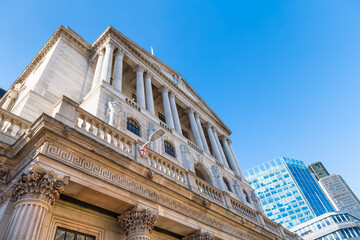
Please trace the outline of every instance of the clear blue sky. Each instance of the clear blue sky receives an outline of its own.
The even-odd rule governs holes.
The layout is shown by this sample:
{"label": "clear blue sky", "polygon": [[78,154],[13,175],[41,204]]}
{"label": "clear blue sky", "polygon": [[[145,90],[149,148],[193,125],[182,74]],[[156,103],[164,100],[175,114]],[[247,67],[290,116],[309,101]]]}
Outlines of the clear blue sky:
{"label": "clear blue sky", "polygon": [[154,46],[155,55],[170,66],[180,72],[193,87],[233,131],[231,138],[241,166],[245,169],[280,156],[285,156],[301,160],[308,164],[321,160],[331,173],[340,173],[356,193],[360,195],[360,80],[360,1],[307,0],[245,1],[159,1],[50,1],[3,1],[0,10],[0,86],[7,89],[24,69],[59,25],[69,26],[91,44],[110,24],[146,49]]}

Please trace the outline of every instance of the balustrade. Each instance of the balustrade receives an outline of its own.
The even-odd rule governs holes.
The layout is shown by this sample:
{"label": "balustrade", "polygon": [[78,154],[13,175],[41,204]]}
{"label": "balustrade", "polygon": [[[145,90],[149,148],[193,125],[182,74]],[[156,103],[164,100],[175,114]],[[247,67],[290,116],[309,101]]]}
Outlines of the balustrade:
{"label": "balustrade", "polygon": [[234,210],[241,216],[246,218],[247,220],[258,223],[257,214],[254,210],[248,207],[242,203],[234,199],[230,199],[231,205]]}
{"label": "balustrade", "polygon": [[[5,110],[0,108],[0,134],[4,134],[5,136],[4,137],[0,137],[0,139],[4,140],[8,140],[12,139],[13,141],[17,139],[18,137],[24,133],[26,129],[30,126],[31,123]],[[2,139],[2,138],[6,138],[7,139]]]}
{"label": "balustrade", "polygon": [[150,150],[147,151],[149,151],[148,158],[149,164],[152,169],[160,173],[182,185],[186,185],[187,183],[186,181],[185,170],[168,160],[155,153]]}
{"label": "balustrade", "polygon": [[140,111],[140,106],[138,106],[138,104],[134,101],[131,100],[127,98],[125,98],[125,102],[132,107],[139,111]]}
{"label": "balustrade", "polygon": [[90,134],[112,146],[116,149],[120,151],[130,155],[134,153],[135,144],[135,140],[134,140],[122,133],[120,131],[92,115],[83,110],[78,107],[78,111],[80,112],[76,126],[82,130]]}
{"label": "balustrade", "polygon": [[196,185],[201,194],[206,196],[206,198],[210,198],[210,200],[212,200],[223,205],[224,203],[223,194],[221,191],[214,187],[202,180],[196,177],[195,180]]}
{"label": "balustrade", "polygon": [[203,154],[203,150],[196,145],[192,142],[189,140],[187,142],[189,146],[190,146],[198,152],[202,154]]}

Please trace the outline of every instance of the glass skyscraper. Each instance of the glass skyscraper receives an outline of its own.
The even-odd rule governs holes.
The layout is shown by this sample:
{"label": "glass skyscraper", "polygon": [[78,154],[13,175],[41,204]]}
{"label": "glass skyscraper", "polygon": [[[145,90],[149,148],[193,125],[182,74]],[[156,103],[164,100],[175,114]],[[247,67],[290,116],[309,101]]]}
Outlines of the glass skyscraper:
{"label": "glass skyscraper", "polygon": [[289,229],[299,224],[307,221],[328,212],[333,212],[334,210],[328,199],[326,197],[315,180],[311,175],[305,164],[301,161],[288,158],[278,158],[244,171],[245,177],[256,192],[261,201],[262,206],[267,217]]}

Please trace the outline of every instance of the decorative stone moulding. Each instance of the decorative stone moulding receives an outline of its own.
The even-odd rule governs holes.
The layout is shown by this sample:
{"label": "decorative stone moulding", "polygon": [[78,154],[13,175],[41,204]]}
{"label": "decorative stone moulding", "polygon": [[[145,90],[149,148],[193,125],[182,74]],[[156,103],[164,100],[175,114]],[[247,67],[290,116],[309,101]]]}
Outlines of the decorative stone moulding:
{"label": "decorative stone moulding", "polygon": [[29,170],[21,174],[21,175],[15,182],[13,189],[13,200],[16,202],[21,200],[30,199],[34,199],[41,200],[45,202],[51,206],[58,199],[60,195],[64,190],[65,187],[69,182],[70,177],[56,174],[55,171],[47,170],[32,162]]}
{"label": "decorative stone moulding", "polygon": [[138,205],[137,205],[131,210],[126,212],[124,216],[121,220],[122,225],[128,240],[135,240],[139,239],[146,240],[150,240],[151,238],[151,233],[154,227],[154,225],[157,219],[157,216],[148,209],[143,208]]}
{"label": "decorative stone moulding", "polygon": [[184,237],[183,240],[214,240],[214,235],[208,232],[205,232],[201,230],[197,230],[197,231],[188,236]]}

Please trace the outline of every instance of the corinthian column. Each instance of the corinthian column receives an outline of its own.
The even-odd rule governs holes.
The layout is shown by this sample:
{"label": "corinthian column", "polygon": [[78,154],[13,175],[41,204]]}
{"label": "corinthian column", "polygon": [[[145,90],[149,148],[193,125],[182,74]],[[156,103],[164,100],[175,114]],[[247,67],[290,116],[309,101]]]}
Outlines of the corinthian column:
{"label": "corinthian column", "polygon": [[206,123],[206,127],[210,141],[213,152],[214,155],[216,159],[220,162],[224,164],[218,148],[215,138],[213,134],[212,128],[210,124],[208,123]]}
{"label": "corinthian column", "polygon": [[224,135],[222,136],[221,137],[221,138],[225,151],[226,156],[229,161],[231,169],[235,172],[239,174],[239,171],[235,161],[236,161],[233,156],[228,144],[227,139]]}
{"label": "corinthian column", "polygon": [[137,205],[131,210],[126,212],[121,222],[126,235],[126,240],[151,240],[151,233],[154,227],[154,225],[158,217],[154,214],[148,209],[144,209],[140,207]]}
{"label": "corinthian column", "polygon": [[165,115],[166,124],[173,128],[174,128],[174,122],[173,120],[171,108],[169,100],[168,91],[169,91],[167,87],[163,86],[162,88],[161,86],[161,91],[163,99],[163,103]]}
{"label": "corinthian column", "polygon": [[102,68],[104,56],[102,52],[103,51],[99,51],[98,56],[98,58],[96,66],[93,80],[92,85],[92,89],[95,88],[100,80],[100,76]]}
{"label": "corinthian column", "polygon": [[194,115],[194,109],[190,107],[190,108],[187,109],[188,114],[190,121],[190,123],[191,127],[195,142],[196,145],[202,149],[203,149],[203,146],[199,131],[197,125]]}
{"label": "corinthian column", "polygon": [[120,49],[118,49],[115,55],[115,60],[114,73],[114,77],[113,84],[114,88],[120,91],[122,90],[122,81],[123,67],[123,63],[124,51]]}
{"label": "corinthian column", "polygon": [[229,147],[234,159],[239,171],[238,173],[243,179],[244,177],[244,175],[242,171],[239,163],[235,153],[232,147],[232,145],[230,139],[228,139],[228,141]]}
{"label": "corinthian column", "polygon": [[220,153],[222,160],[223,164],[228,167],[229,167],[229,166],[228,162],[226,158],[220,142],[217,134],[216,128],[214,126],[213,131],[214,137]]}
{"label": "corinthian column", "polygon": [[204,134],[203,128],[202,128],[199,116],[199,114],[195,113],[194,116],[195,114],[196,125],[197,123],[198,130],[200,134],[203,146],[205,151],[210,154],[210,151]]}
{"label": "corinthian column", "polygon": [[103,80],[109,83],[110,82],[111,70],[112,64],[112,60],[114,48],[113,44],[110,42],[108,43],[107,43],[106,47],[104,60],[101,73],[101,80]]}
{"label": "corinthian column", "polygon": [[147,109],[150,113],[155,114],[154,105],[153,95],[152,88],[151,77],[153,76],[148,72],[146,72],[145,77],[145,87],[146,105]]}
{"label": "corinthian column", "polygon": [[173,117],[175,128],[179,134],[180,133],[182,136],[182,131],[179,117],[176,105],[175,96],[176,95],[172,92],[171,91],[169,95],[170,99],[170,103]]}
{"label": "corinthian column", "polygon": [[27,239],[38,240],[45,216],[53,204],[64,190],[64,188],[68,183],[70,177],[66,176],[58,175],[52,171],[46,170],[34,163],[33,162],[31,167],[28,171],[24,172],[16,182],[13,188],[14,210],[12,215],[3,240],[29,240]]}
{"label": "corinthian column", "polygon": [[138,65],[137,67],[136,65],[135,71],[137,76],[136,79],[137,100],[137,105],[138,103],[141,107],[146,108],[145,103],[145,95],[144,84],[144,80],[143,75],[144,71],[142,67]]}

